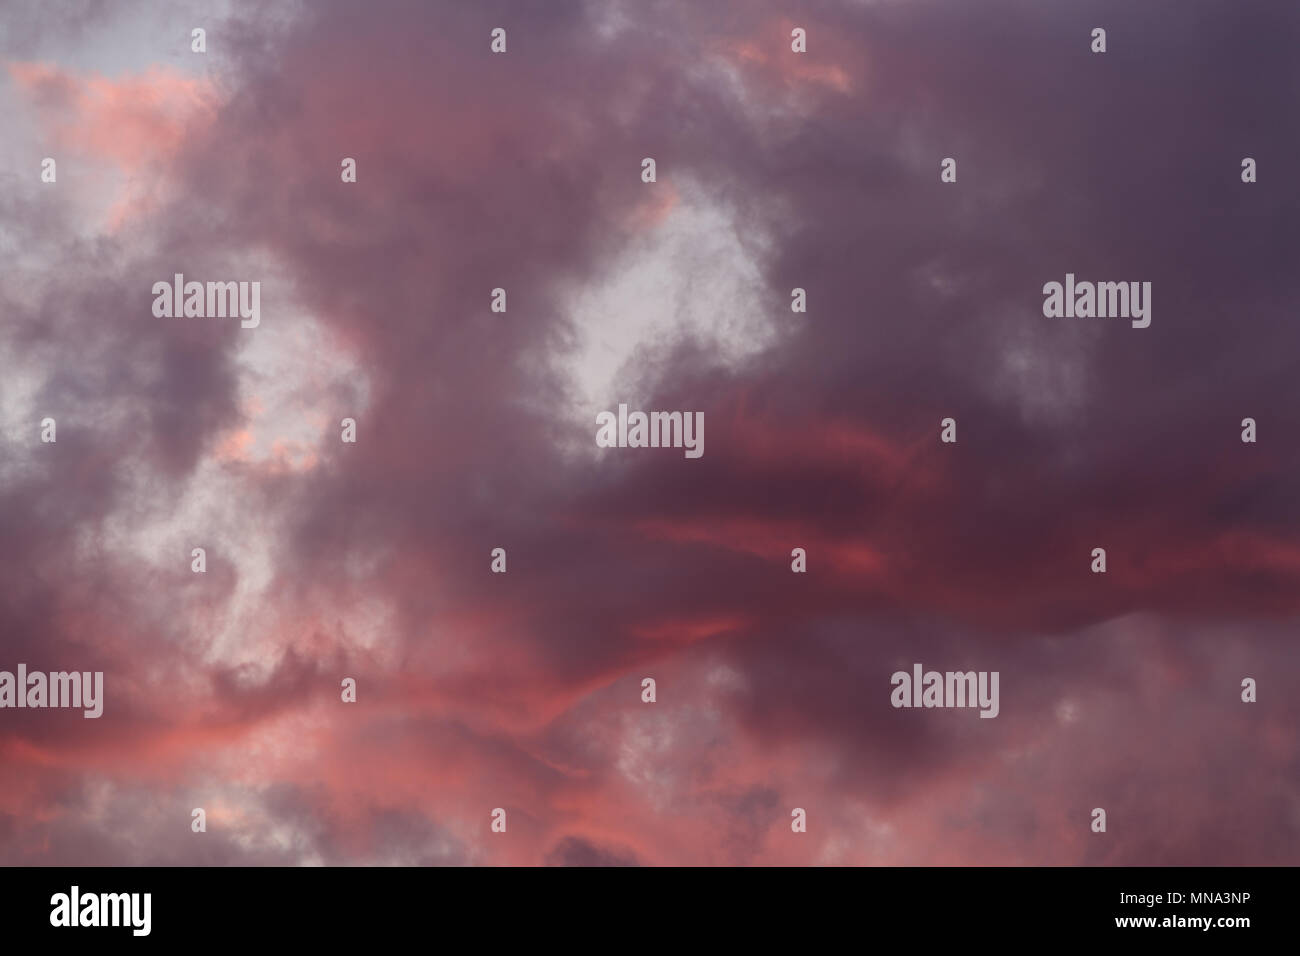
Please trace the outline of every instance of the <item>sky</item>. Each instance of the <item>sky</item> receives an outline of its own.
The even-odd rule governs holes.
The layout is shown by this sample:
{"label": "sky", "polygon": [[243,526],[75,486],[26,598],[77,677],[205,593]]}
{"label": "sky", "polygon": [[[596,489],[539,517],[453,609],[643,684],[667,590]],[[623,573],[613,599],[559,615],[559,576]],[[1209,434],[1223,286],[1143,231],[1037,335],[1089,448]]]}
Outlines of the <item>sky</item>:
{"label": "sky", "polygon": [[[150,3],[17,0],[0,12],[0,670],[103,672],[103,717],[66,709],[0,709],[0,864],[112,865],[1294,865],[1300,862],[1300,357],[1300,190],[1297,185],[1300,7],[1263,1],[617,0]],[[596,414],[619,407],[704,413],[705,453],[596,446]],[[1000,674],[1000,712],[891,707],[891,675],[913,667]],[[1044,316],[1044,283],[1081,280],[1151,282],[1151,324]],[[261,323],[154,315],[154,282],[260,281]]]}

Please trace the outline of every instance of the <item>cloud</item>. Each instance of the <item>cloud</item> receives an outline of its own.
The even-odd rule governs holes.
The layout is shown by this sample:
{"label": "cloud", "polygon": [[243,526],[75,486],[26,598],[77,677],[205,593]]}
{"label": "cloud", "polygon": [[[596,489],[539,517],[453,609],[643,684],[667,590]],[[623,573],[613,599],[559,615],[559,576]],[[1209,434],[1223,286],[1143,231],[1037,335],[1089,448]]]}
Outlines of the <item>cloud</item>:
{"label": "cloud", "polygon": [[[3,712],[0,858],[9,862],[259,864],[1224,864],[1293,862],[1297,659],[1286,636],[1297,614],[1296,403],[1289,401],[1295,240],[1280,161],[1300,145],[1276,116],[1294,79],[1295,12],[1101,4],[1113,50],[1092,56],[1077,14],[1059,6],[857,3],[819,5],[805,56],[789,52],[789,15],[775,3],[591,5],[567,0],[538,7],[447,4],[240,6],[209,28],[213,74],[190,75],[162,48],[115,74],[83,66],[101,38],[69,33],[57,62],[29,29],[6,47],[6,73],[35,113],[25,151],[69,150],[54,188],[14,172],[0,191],[3,238],[22,252],[0,295],[4,453],[0,473],[0,634],[8,663],[106,672],[105,716],[96,722],[55,711]],[[710,440],[701,460],[632,449],[596,455],[591,406],[602,400],[705,412]],[[263,325],[152,318],[149,288],[172,275],[263,280]],[[891,709],[888,675],[912,664],[1001,672],[1002,714]],[[1152,327],[1041,316],[1041,285],[1065,275],[1154,282]],[[102,218],[118,187],[89,173],[102,167],[136,179],[129,215]],[[490,54],[487,31],[505,22],[510,52]],[[1260,157],[1260,183],[1239,182],[1242,155]],[[191,807],[212,808],[208,834],[189,832]],[[57,417],[58,443],[40,444],[37,422]],[[1092,807],[1108,808],[1108,834],[1087,830]],[[1259,703],[1240,702],[1242,677],[1260,679]],[[1260,421],[1258,444],[1238,440],[1245,415]],[[938,442],[942,418],[958,420],[958,443]],[[337,440],[342,418],[358,420],[357,444]],[[189,571],[193,546],[208,549],[208,573]],[[508,809],[508,833],[490,833],[492,808]],[[639,181],[644,156],[657,158],[659,183]],[[1089,572],[1092,548],[1107,548],[1107,574]],[[958,183],[938,181],[945,156],[958,159]],[[793,287],[808,289],[808,313],[789,311]],[[507,548],[508,573],[488,570],[493,547]],[[808,550],[808,573],[790,572],[791,548]],[[808,833],[790,832],[791,808],[808,810]],[[357,159],[357,183],[339,181],[342,157]],[[357,703],[339,700],[342,677],[357,679]],[[495,287],[508,289],[508,312],[488,310]],[[644,676],[657,679],[657,703],[640,702]]]}

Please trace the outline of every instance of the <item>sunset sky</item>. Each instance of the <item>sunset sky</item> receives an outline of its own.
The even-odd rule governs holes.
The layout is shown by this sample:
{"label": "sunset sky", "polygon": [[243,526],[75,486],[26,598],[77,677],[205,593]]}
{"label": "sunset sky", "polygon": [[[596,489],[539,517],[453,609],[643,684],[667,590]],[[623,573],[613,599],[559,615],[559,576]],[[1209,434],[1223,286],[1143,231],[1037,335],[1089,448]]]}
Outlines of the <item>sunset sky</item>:
{"label": "sunset sky", "polygon": [[[557,0],[226,2],[16,0],[0,16],[0,670],[103,671],[104,716],[59,709],[0,709],[0,864],[1300,865],[1300,5],[1259,0]],[[918,663],[937,670],[999,671],[1001,713],[890,707],[890,675]],[[597,447],[595,415],[619,407],[704,412],[706,452]],[[177,273],[198,281],[261,281],[261,320],[154,317],[152,285]],[[1043,316],[1044,283],[1079,280],[1152,282],[1152,322]],[[943,158],[957,159],[957,183],[939,181]],[[1107,29],[1107,53],[1090,51],[1092,28]],[[791,572],[791,549],[807,550],[807,573]],[[791,832],[791,809],[807,810],[807,833]],[[357,183],[341,182],[342,158],[356,158]],[[494,287],[508,290],[507,312],[489,310]],[[192,548],[206,548],[207,573],[191,572]],[[508,33],[507,53],[490,52],[493,27]],[[807,313],[791,311],[792,288],[807,289]],[[1242,183],[1242,158],[1257,160],[1258,182]]]}

